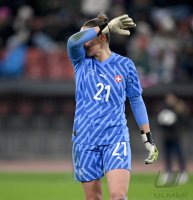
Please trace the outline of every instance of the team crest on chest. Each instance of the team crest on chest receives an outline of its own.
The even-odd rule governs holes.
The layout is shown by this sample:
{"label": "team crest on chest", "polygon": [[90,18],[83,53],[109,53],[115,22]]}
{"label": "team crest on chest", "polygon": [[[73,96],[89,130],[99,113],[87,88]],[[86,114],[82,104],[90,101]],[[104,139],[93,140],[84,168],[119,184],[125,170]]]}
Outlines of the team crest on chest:
{"label": "team crest on chest", "polygon": [[115,76],[115,80],[118,84],[118,82],[122,82],[122,76],[121,75],[117,75]]}

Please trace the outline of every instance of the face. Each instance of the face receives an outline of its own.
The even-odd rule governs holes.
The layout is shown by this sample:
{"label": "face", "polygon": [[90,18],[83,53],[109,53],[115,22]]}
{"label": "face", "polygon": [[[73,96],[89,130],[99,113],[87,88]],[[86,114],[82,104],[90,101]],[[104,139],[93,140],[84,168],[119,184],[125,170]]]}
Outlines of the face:
{"label": "face", "polygon": [[[99,37],[95,38],[85,43],[83,44],[85,45],[83,45],[86,51],[87,56],[92,57],[90,56],[95,56],[100,50],[101,43]],[[90,27],[83,27],[82,26],[81,31],[84,30],[88,29]]]}

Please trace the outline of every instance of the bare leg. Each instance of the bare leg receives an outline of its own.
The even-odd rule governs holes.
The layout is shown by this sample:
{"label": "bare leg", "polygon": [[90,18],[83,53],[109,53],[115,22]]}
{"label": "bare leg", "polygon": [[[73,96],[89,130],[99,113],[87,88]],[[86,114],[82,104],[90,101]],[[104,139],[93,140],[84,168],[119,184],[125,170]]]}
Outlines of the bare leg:
{"label": "bare leg", "polygon": [[116,170],[112,170],[108,172],[107,172],[106,176],[108,185],[110,200],[127,200],[127,196],[128,192],[130,177],[130,171],[125,169],[114,169]]}
{"label": "bare leg", "polygon": [[102,200],[102,193],[101,180],[100,179],[96,180],[87,182],[82,182],[82,185],[84,190],[85,196],[85,200]]}

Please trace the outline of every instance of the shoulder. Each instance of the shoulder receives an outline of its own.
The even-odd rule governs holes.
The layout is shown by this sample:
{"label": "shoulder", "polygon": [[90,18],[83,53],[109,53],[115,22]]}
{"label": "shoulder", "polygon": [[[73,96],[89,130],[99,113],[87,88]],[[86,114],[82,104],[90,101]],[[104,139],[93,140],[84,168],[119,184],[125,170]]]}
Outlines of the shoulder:
{"label": "shoulder", "polygon": [[135,65],[132,59],[128,57],[120,55],[121,54],[117,54],[115,53],[114,59],[117,65],[118,63],[120,67],[121,65],[121,68],[127,71],[129,71],[135,69]]}
{"label": "shoulder", "polygon": [[133,60],[130,58],[125,56],[119,55],[121,54],[114,53],[114,55],[115,61],[127,63],[129,65],[130,64],[134,64]]}

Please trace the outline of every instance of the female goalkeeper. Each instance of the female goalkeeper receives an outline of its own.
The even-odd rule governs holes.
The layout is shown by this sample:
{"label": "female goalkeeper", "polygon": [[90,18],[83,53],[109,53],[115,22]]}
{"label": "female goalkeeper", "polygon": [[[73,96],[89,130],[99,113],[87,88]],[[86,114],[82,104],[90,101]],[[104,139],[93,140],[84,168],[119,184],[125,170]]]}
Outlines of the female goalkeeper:
{"label": "female goalkeeper", "polygon": [[111,32],[124,35],[130,35],[128,28],[136,27],[133,20],[126,15],[115,18],[109,22],[105,15],[99,15],[98,18],[92,19],[84,23],[80,31],[74,34],[68,39],[67,48],[69,56],[73,64],[75,73],[76,95],[76,109],[75,113],[72,139],[73,143],[73,159],[75,179],[81,182],[85,193],[85,200],[102,200],[101,178],[106,175],[108,186],[110,200],[126,200],[129,185],[131,166],[131,155],[129,139],[129,132],[125,115],[125,107],[126,95],[128,98],[137,123],[142,134],[142,139],[149,153],[148,157],[145,161],[146,164],[152,163],[158,158],[158,151],[152,139],[146,108],[142,96],[142,90],[136,69],[131,59],[122,56],[111,51],[109,47],[110,35]]}

